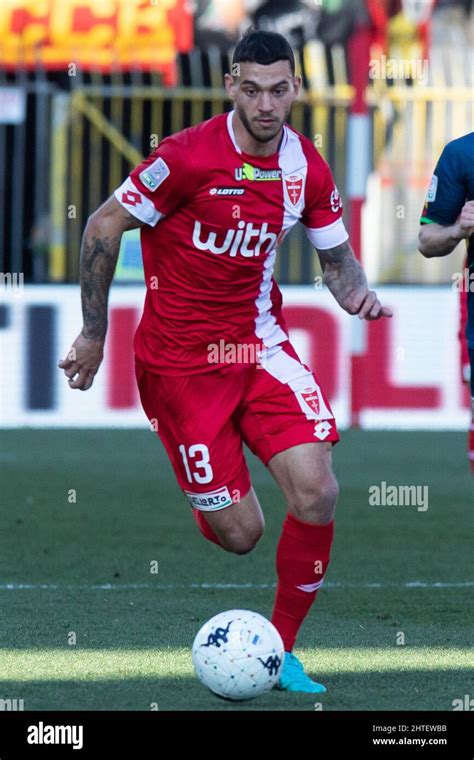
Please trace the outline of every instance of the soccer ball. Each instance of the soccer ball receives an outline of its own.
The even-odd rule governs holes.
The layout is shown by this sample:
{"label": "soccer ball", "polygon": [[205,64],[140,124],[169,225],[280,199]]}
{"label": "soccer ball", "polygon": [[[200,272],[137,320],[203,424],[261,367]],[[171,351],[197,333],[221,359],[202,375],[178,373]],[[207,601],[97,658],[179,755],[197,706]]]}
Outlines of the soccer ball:
{"label": "soccer ball", "polygon": [[195,637],[192,649],[192,659],[198,677],[205,686],[218,696],[232,700],[242,700],[254,698],[271,689],[278,680],[284,657],[284,646],[280,635],[272,623],[260,614],[249,610],[235,609],[220,613],[204,624]]}

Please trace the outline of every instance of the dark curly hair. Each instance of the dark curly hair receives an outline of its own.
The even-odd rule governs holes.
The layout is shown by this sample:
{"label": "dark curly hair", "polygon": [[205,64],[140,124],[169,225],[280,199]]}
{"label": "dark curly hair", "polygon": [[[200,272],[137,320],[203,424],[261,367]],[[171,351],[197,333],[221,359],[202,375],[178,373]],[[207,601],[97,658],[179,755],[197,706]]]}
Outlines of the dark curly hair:
{"label": "dark curly hair", "polygon": [[256,30],[251,27],[245,34],[238,43],[233,53],[232,64],[243,62],[248,62],[269,65],[281,60],[288,60],[293,76],[295,73],[295,60],[293,51],[287,40],[280,34],[273,32],[260,30]]}

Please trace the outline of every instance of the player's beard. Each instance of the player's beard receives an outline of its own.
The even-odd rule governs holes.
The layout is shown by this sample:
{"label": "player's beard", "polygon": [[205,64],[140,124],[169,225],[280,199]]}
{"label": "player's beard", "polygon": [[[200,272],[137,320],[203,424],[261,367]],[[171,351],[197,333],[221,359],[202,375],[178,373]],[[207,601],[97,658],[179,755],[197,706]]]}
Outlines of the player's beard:
{"label": "player's beard", "polygon": [[268,131],[264,134],[260,134],[256,132],[246,114],[244,110],[240,106],[236,105],[236,111],[243,125],[252,138],[261,143],[265,143],[269,142],[277,137],[281,130],[283,125],[287,120],[291,111],[291,105],[287,110],[283,119],[275,121],[274,129]]}

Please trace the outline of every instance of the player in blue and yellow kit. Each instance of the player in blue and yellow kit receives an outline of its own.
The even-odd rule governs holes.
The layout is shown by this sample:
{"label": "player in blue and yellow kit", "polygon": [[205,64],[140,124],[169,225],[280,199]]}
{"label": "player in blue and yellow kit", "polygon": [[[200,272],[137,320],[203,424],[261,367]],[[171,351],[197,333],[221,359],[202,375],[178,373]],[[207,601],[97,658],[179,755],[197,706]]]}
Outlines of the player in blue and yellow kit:
{"label": "player in blue and yellow kit", "polygon": [[474,131],[462,137],[454,140],[446,145],[437,164],[426,198],[422,216],[420,220],[419,250],[425,257],[430,258],[448,255],[462,239],[466,240],[468,274],[463,279],[467,293],[467,320],[466,335],[469,354],[472,410],[472,418],[469,436],[469,454],[471,469],[474,475]]}

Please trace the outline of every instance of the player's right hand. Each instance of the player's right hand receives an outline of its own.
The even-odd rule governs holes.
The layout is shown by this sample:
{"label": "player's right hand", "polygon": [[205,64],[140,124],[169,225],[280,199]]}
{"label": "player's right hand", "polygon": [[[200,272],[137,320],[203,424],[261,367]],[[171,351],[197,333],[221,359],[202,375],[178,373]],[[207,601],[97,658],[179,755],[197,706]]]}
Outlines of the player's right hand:
{"label": "player's right hand", "polygon": [[474,233],[474,201],[469,201],[465,203],[457,220],[456,225],[459,231],[459,235],[463,238],[467,238]]}
{"label": "player's right hand", "polygon": [[64,374],[69,380],[69,387],[73,389],[87,390],[92,386],[94,377],[98,370],[103,358],[103,353],[104,341],[87,338],[81,332],[74,342],[65,359],[59,361],[58,366],[64,370]]}

